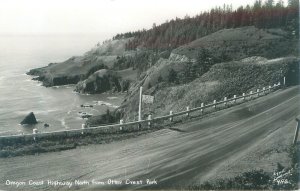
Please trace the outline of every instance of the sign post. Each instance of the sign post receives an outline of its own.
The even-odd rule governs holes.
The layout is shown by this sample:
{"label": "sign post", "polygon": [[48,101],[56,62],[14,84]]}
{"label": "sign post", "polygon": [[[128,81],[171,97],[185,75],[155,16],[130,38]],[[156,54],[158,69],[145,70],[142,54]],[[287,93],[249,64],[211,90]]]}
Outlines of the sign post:
{"label": "sign post", "polygon": [[297,124],[295,130],[294,138],[293,143],[295,145],[296,145],[299,131],[299,124],[300,120],[297,118],[296,117]]}
{"label": "sign post", "polygon": [[143,89],[142,85],[140,88],[139,101],[139,110],[138,121],[141,121],[141,119],[142,113],[141,115],[142,107],[142,87]]}
{"label": "sign post", "polygon": [[142,95],[142,102],[148,104],[152,104],[154,101],[154,96],[148,95]]}
{"label": "sign post", "polygon": [[139,101],[139,108],[138,117],[138,121],[141,121],[142,119],[142,105],[143,103],[148,104],[152,104],[154,101],[154,96],[148,95],[143,95],[142,89],[143,89],[142,85],[140,88]]}

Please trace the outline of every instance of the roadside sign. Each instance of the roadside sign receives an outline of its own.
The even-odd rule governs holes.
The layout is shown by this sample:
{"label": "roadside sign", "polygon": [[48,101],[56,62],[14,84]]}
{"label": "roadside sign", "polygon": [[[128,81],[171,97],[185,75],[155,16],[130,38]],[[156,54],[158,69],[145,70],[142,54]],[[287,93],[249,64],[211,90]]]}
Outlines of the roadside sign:
{"label": "roadside sign", "polygon": [[146,95],[142,95],[142,101],[143,103],[150,104],[154,102],[154,96]]}

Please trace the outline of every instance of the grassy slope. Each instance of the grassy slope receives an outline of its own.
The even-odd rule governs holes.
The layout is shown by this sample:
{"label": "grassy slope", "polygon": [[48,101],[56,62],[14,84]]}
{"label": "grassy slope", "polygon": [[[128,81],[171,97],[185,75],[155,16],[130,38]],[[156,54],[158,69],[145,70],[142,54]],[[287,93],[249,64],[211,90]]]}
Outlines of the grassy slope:
{"label": "grassy slope", "polygon": [[[156,115],[167,114],[170,110],[177,111],[181,111],[186,109],[186,106],[194,107],[199,106],[202,102],[206,103],[211,102],[215,99],[220,100],[226,96],[231,97],[236,94],[237,95],[261,88],[282,81],[283,76],[291,76],[294,70],[294,77],[297,72],[293,69],[297,68],[298,59],[294,57],[289,57],[270,60],[260,57],[252,57],[243,60],[217,64],[212,67],[209,71],[199,78],[189,83],[175,86],[169,86],[165,83],[160,83],[148,89],[143,93],[148,94],[155,95],[155,102],[151,105],[144,105],[144,114],[146,115],[151,113]],[[126,110],[125,118],[133,118],[133,115],[136,115],[138,104],[138,96],[135,94],[125,102],[123,106]],[[287,77],[287,83],[291,84],[296,83],[293,78]]]}
{"label": "grassy slope", "polygon": [[286,32],[280,29],[270,29],[268,30],[258,29],[252,26],[248,27],[244,27],[240,28],[228,29],[221,30],[212,34],[196,40],[184,46],[178,48],[173,51],[173,53],[187,56],[191,58],[195,58],[197,54],[198,48],[206,48],[218,56],[224,53],[230,57],[234,60],[245,58],[251,56],[262,56],[268,58],[274,58],[289,55],[294,55],[298,53],[298,42],[292,39],[287,36]]}
{"label": "grassy slope", "polygon": [[[275,58],[298,55],[298,40],[288,37],[285,31],[278,29],[271,29],[265,30],[252,27],[241,27],[243,28],[225,29],[196,40],[186,45],[173,50],[169,58],[165,59],[161,58],[157,63],[148,70],[141,80],[132,86],[122,108],[126,109],[125,118],[134,118],[138,109],[138,87],[142,84],[145,94],[155,95],[155,104],[151,106],[146,105],[144,109],[146,114],[154,113],[159,114],[166,114],[171,110],[176,111],[185,109],[187,105],[191,107],[197,106],[202,102],[207,102],[216,99],[223,99],[224,96],[231,96],[249,91],[254,88],[259,88],[273,84],[283,77],[283,75],[289,76],[288,82],[296,81],[297,77],[296,72],[292,72],[293,70],[298,71],[297,67],[288,70],[287,65],[296,62],[294,58],[285,58],[269,61],[267,60]],[[171,68],[177,72],[179,80],[184,81],[184,74],[188,68],[188,64],[194,61],[200,48],[208,49],[214,56],[219,57],[224,54],[236,61],[214,65],[206,74],[190,83],[178,85],[169,83],[168,78]],[[253,58],[247,60],[248,56]]]}

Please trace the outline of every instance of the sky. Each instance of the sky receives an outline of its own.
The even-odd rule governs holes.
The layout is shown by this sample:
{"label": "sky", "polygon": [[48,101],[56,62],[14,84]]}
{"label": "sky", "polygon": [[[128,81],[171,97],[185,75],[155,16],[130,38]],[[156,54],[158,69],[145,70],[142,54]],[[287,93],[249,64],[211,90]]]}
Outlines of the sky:
{"label": "sky", "polygon": [[105,36],[123,32],[133,31],[144,28],[148,29],[152,27],[153,23],[159,24],[177,17],[182,18],[186,15],[194,16],[202,11],[210,10],[211,8],[225,4],[232,4],[234,9],[241,5],[253,4],[254,0],[0,0],[0,34],[9,34],[13,35],[22,34],[101,34]]}

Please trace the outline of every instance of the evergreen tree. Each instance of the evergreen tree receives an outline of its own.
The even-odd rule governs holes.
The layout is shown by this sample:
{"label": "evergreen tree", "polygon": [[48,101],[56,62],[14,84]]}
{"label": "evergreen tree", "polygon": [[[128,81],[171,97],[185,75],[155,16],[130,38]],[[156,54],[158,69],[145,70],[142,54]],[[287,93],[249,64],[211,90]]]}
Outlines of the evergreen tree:
{"label": "evergreen tree", "polygon": [[211,55],[207,49],[203,48],[202,47],[198,53],[196,60],[196,64],[198,71],[198,76],[200,76],[207,72],[213,64],[213,60]]}
{"label": "evergreen tree", "polygon": [[288,4],[286,7],[282,0],[278,0],[276,4],[273,0],[255,0],[254,5],[241,6],[235,10],[229,5],[225,5],[222,7],[216,7],[208,11],[202,12],[194,17],[186,16],[184,19],[176,18],[159,25],[154,24],[152,28],[148,30],[143,29],[138,31],[121,34],[117,34],[114,38],[115,39],[134,37],[125,44],[126,49],[136,49],[138,46],[150,49],[173,49],[177,47],[190,42],[196,39],[217,31],[221,29],[228,28],[254,25],[255,27],[262,28],[281,28],[285,30],[294,31],[298,32],[299,18],[299,0],[288,0]]}
{"label": "evergreen tree", "polygon": [[177,72],[172,68],[169,73],[168,79],[169,83],[173,83],[178,84],[179,80],[178,79]]}
{"label": "evergreen tree", "polygon": [[162,82],[163,80],[162,76],[160,74],[158,78],[158,83]]}

